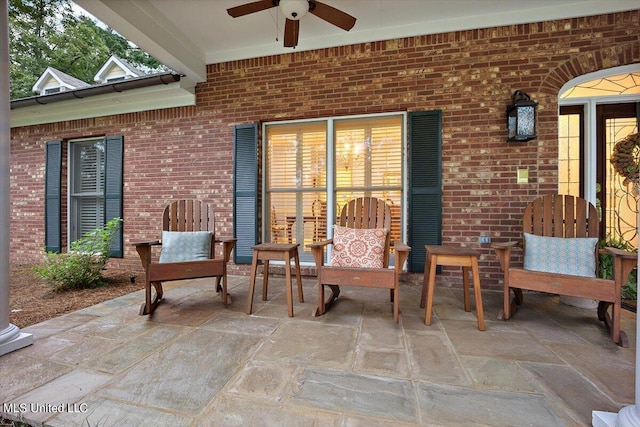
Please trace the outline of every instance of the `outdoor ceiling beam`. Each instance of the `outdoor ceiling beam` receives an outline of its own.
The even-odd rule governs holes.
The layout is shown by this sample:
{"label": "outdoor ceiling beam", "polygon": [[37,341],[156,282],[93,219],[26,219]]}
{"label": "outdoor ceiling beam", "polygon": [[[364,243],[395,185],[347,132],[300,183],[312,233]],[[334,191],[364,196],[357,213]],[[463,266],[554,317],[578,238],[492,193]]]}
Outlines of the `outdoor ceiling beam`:
{"label": "outdoor ceiling beam", "polygon": [[204,55],[196,45],[166,17],[147,0],[125,1],[99,0],[74,0],[78,5],[136,45],[176,72],[183,75],[194,83],[206,81],[206,66]]}

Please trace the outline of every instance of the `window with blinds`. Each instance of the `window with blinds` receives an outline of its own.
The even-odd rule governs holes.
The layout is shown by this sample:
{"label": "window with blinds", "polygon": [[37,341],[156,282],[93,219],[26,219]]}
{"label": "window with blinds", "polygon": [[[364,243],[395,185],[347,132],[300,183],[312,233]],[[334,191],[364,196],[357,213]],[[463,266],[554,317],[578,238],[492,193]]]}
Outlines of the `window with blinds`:
{"label": "window with blinds", "polygon": [[71,241],[74,241],[86,233],[104,225],[105,221],[104,216],[105,151],[104,139],[81,141],[71,143],[71,167],[70,174],[71,178],[70,187],[72,191],[70,196],[71,200],[70,233]]}
{"label": "window with blinds", "polygon": [[373,196],[383,199],[391,206],[393,216],[392,239],[401,239],[401,230],[404,123],[404,114],[389,114],[352,118],[335,118],[323,120],[265,124],[265,202],[263,218],[265,218],[265,241],[300,243],[300,254],[302,259],[312,259],[304,246],[312,241],[324,239],[331,235],[328,231],[335,222],[342,206],[350,199],[363,196]]}
{"label": "window with blinds", "polygon": [[339,120],[335,122],[335,159],[336,213],[338,214],[347,202],[355,197],[371,196],[383,199],[390,206],[392,213],[392,222],[391,239],[401,239],[402,170],[403,116],[384,116]]}
{"label": "window with blinds", "polygon": [[326,198],[326,163],[327,125],[324,121],[267,126],[266,163],[266,181],[267,193],[265,199],[270,210],[268,229],[270,230],[269,240],[274,243],[299,242],[310,243],[317,232],[321,214],[317,209],[318,204]]}

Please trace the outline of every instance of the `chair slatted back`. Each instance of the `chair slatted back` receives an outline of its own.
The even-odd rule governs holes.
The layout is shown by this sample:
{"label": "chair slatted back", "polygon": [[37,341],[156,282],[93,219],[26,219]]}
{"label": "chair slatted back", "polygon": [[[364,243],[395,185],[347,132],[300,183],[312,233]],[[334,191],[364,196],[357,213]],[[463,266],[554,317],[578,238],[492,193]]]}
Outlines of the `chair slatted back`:
{"label": "chair slatted back", "polygon": [[389,207],[383,200],[372,197],[361,197],[349,201],[342,209],[338,224],[341,226],[358,229],[386,228],[387,232],[385,247],[384,266],[386,268],[389,262],[390,235],[391,225],[391,211]]}
{"label": "chair slatted back", "polygon": [[[207,203],[202,202],[199,200],[178,200],[172,202],[166,206],[163,216],[163,231],[179,231],[183,232],[196,231],[208,231],[212,232],[212,242],[215,241],[215,218],[213,206]],[[211,248],[212,252],[211,257],[214,258],[215,247],[212,243]]]}
{"label": "chair slatted back", "polygon": [[584,199],[568,195],[560,195],[544,195],[534,200],[526,207],[523,218],[523,232],[541,236],[570,238],[575,237],[599,237],[599,220],[596,208]]}
{"label": "chair slatted back", "polygon": [[363,197],[349,201],[342,209],[339,225],[346,227],[361,229],[382,228],[390,229],[391,223],[391,211],[384,201],[373,197]]}

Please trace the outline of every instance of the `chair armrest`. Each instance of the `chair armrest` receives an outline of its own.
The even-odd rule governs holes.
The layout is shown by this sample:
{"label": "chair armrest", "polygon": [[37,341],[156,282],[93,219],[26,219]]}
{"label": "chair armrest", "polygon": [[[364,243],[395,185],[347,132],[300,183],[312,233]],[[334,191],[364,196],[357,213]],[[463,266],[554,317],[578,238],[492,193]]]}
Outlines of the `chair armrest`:
{"label": "chair armrest", "polygon": [[157,240],[153,240],[155,241],[137,242],[131,244],[135,247],[138,254],[143,268],[146,271],[151,262],[151,258],[152,246],[162,245],[161,242]]}
{"label": "chair armrest", "polygon": [[313,242],[306,245],[306,247],[310,248],[312,250],[315,248],[325,248],[323,247],[330,245],[328,244],[332,244],[332,239],[328,239],[328,240]]}
{"label": "chair armrest", "polygon": [[395,240],[397,241],[393,241],[393,248],[396,252],[395,259],[395,267],[396,275],[401,274],[403,270],[406,259],[407,260],[410,250],[411,252],[411,247],[403,243],[399,240]]}
{"label": "chair armrest", "polygon": [[235,245],[235,243],[237,240],[237,238],[216,238],[215,241],[215,243],[226,243],[233,242]]}
{"label": "chair armrest", "polygon": [[409,252],[411,251],[411,247],[403,243],[399,240],[395,240],[397,241],[393,241],[392,248],[397,252]]}
{"label": "chair armrest", "polygon": [[321,268],[324,264],[324,248],[330,244],[332,244],[332,239],[322,241],[314,242],[306,245],[311,251],[314,258],[316,264],[316,268]]}
{"label": "chair armrest", "polygon": [[614,277],[613,278],[618,288],[627,283],[628,277],[632,270],[638,267],[638,254],[633,252],[626,251],[611,247],[607,247],[606,251],[612,255]]}
{"label": "chair armrest", "polygon": [[510,249],[517,246],[520,246],[520,242],[516,241],[509,241],[507,242],[501,242],[491,243],[490,247],[497,250],[506,249]]}
{"label": "chair armrest", "polygon": [[148,241],[134,242],[130,244],[133,246],[137,246],[135,247],[142,246],[148,246],[159,245],[162,243],[158,240],[154,240],[152,241]]}
{"label": "chair armrest", "polygon": [[510,265],[511,255],[511,249],[521,244],[517,241],[509,241],[507,242],[499,242],[493,243],[490,247],[494,250],[499,261],[501,266],[502,272],[507,271]]}
{"label": "chair armrest", "polygon": [[608,253],[607,252],[616,257],[620,257],[625,258],[636,260],[638,259],[638,254],[634,252],[627,251],[616,248],[610,247],[606,247],[605,249],[605,253]]}
{"label": "chair armrest", "polygon": [[231,253],[233,249],[235,246],[237,239],[235,238],[216,238],[214,243],[221,243],[223,248],[223,254],[225,263],[228,263],[230,259]]}

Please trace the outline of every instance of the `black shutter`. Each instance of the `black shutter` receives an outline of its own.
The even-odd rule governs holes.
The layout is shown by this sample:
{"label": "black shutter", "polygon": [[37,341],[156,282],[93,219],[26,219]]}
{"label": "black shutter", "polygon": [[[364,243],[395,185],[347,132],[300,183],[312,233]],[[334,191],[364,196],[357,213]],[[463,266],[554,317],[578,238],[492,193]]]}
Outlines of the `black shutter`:
{"label": "black shutter", "polygon": [[249,125],[242,125],[234,127],[234,170],[233,179],[234,187],[233,216],[234,236],[237,240],[234,252],[234,264],[251,263],[253,254],[252,246],[256,245],[258,238],[258,170],[257,153],[258,131],[258,123]]}
{"label": "black shutter", "polygon": [[45,164],[45,250],[48,252],[61,252],[61,178],[62,156],[62,141],[51,141],[46,143]]}
{"label": "black shutter", "polygon": [[[121,134],[116,136],[108,136],[105,141],[105,178],[104,201],[105,223],[116,217],[123,218],[123,161],[124,139]],[[123,231],[124,225],[121,224],[119,232],[111,246],[110,257],[123,257]]]}
{"label": "black shutter", "polygon": [[413,112],[409,114],[409,242],[412,249],[410,254],[408,267],[410,272],[424,272],[426,250],[425,245],[441,245],[442,195],[441,190],[442,147],[441,126],[441,110],[422,112]]}

